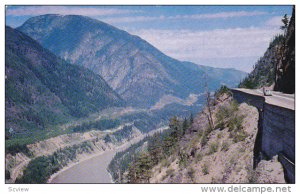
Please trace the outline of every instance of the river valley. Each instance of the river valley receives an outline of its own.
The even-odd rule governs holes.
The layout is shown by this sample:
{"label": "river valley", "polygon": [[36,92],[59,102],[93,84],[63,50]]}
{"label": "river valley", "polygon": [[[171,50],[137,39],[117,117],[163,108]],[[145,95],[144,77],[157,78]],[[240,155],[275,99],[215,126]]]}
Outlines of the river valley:
{"label": "river valley", "polygon": [[95,155],[87,159],[65,168],[60,171],[52,176],[48,181],[50,183],[113,183],[112,179],[107,169],[110,162],[113,158],[116,153],[123,150],[127,148],[131,145],[143,139],[147,135],[152,135],[158,132],[168,129],[168,127],[162,127],[145,134],[137,137],[127,142],[122,145],[117,147],[114,149],[105,151],[105,152]]}

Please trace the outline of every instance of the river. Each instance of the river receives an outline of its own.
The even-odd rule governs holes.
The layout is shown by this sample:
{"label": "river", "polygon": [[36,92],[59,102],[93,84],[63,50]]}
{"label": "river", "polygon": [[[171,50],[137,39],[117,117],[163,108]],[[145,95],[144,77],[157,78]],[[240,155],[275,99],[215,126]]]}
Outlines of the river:
{"label": "river", "polygon": [[112,150],[108,151],[107,151],[102,154],[81,162],[62,172],[52,179],[51,183],[112,183],[111,177],[107,170],[106,170],[108,165],[112,159],[116,152],[117,151]]}
{"label": "river", "polygon": [[[59,172],[49,183],[112,183],[112,179],[110,174],[108,173],[107,168],[114,155],[119,151],[124,150],[132,144],[136,143],[145,137],[145,134],[128,142],[119,147],[114,150],[109,150],[101,154],[84,161],[80,162],[77,164],[63,171]],[[162,131],[169,127],[163,127],[152,131],[147,135],[153,135],[155,132]]]}

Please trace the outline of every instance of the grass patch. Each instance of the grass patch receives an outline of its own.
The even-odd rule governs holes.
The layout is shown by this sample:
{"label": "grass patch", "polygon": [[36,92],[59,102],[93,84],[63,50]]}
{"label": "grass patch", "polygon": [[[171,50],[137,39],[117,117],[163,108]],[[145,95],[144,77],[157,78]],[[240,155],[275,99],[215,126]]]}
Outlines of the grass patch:
{"label": "grass patch", "polygon": [[248,136],[247,132],[243,131],[245,130],[241,130],[239,131],[234,131],[230,133],[230,136],[233,137],[233,142],[236,143],[240,142],[245,140]]}
{"label": "grass patch", "polygon": [[219,143],[217,142],[212,142],[209,146],[209,154],[212,154],[218,151],[219,145]]}
{"label": "grass patch", "polygon": [[221,146],[221,151],[225,151],[225,152],[229,150],[230,144],[228,141],[223,141],[222,145]]}
{"label": "grass patch", "polygon": [[202,169],[202,173],[205,175],[209,174],[209,168],[208,164],[204,163],[206,164],[203,164]]}

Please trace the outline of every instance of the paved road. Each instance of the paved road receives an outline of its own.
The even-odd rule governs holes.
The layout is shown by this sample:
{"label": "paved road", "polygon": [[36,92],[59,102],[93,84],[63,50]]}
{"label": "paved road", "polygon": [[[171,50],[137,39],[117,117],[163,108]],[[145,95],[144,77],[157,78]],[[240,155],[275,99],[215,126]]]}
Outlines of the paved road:
{"label": "paved road", "polygon": [[252,89],[254,90],[239,88],[235,88],[235,90],[238,90],[247,93],[259,96],[263,96],[265,97],[265,101],[266,103],[282,107],[293,110],[295,110],[295,94],[286,94],[279,92],[272,91],[272,96],[265,96],[263,95],[263,91],[259,89]]}

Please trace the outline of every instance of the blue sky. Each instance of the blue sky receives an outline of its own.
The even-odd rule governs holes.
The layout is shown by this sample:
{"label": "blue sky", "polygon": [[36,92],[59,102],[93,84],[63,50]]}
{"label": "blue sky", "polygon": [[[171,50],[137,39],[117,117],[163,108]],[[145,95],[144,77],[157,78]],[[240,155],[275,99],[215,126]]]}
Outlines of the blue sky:
{"label": "blue sky", "polygon": [[281,19],[284,14],[291,15],[292,10],[292,6],[8,6],[6,9],[6,25],[14,27],[19,26],[29,18],[37,15],[48,14],[60,14],[64,15],[71,14],[85,15],[108,23],[126,31],[132,34],[137,35],[146,40],[165,53],[170,56],[180,60],[190,61],[198,64],[219,67],[225,67],[234,68],[248,72],[251,71],[253,66],[259,57],[261,57],[267,48],[272,37],[281,32],[279,28],[281,24]]}

